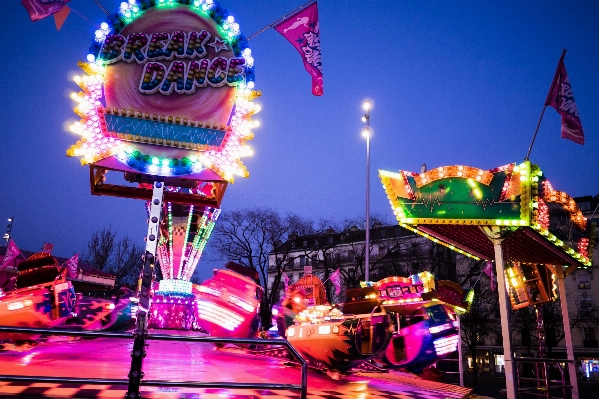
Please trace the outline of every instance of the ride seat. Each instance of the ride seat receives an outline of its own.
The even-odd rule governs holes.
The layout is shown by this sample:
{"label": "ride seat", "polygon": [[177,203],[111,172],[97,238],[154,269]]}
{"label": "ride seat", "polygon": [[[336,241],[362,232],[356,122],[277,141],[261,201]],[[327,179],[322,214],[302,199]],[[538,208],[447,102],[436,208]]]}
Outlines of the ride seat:
{"label": "ride seat", "polygon": [[380,303],[378,298],[376,289],[373,287],[364,287],[360,288],[347,289],[346,296],[347,299],[343,306],[343,312],[346,314],[370,314]]}
{"label": "ride seat", "polygon": [[52,266],[48,266],[37,269],[31,270],[27,272],[18,274],[16,280],[16,289],[34,286],[34,285],[47,284],[53,283],[60,274],[60,269],[56,267]]}
{"label": "ride seat", "polygon": [[391,344],[387,350],[385,354],[388,361],[393,364],[399,364],[403,362],[407,359],[405,348],[405,337],[397,335],[392,338]]}

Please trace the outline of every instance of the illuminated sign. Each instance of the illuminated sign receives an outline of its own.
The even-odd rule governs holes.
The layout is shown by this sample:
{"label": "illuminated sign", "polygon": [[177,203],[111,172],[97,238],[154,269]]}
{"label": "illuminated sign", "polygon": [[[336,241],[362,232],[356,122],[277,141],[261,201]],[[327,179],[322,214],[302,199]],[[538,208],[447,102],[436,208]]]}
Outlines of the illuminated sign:
{"label": "illuminated sign", "polygon": [[71,97],[79,104],[74,111],[83,118],[70,129],[83,137],[66,152],[69,156],[82,156],[82,164],[96,164],[127,172],[134,171],[160,176],[189,175],[211,169],[230,182],[235,174],[246,178],[248,174],[240,159],[253,153],[245,143],[253,137],[251,129],[256,126],[250,117],[260,109],[251,101],[260,94],[254,90],[253,57],[245,39],[233,17],[212,0],[129,0],[96,31],[95,40],[85,63],[79,64],[89,76],[75,78],[84,91]]}

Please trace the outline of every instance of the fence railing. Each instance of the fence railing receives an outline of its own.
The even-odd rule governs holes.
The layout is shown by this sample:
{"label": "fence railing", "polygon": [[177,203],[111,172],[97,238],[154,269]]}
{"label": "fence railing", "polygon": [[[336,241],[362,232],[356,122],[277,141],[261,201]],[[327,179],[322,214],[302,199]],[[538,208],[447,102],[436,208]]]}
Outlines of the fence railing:
{"label": "fence railing", "polygon": [[[569,393],[573,387],[566,380],[565,369],[561,365],[574,362],[566,359],[528,358],[519,357],[514,359],[514,363],[516,367],[516,378],[518,397],[527,396],[525,395],[548,399],[555,398],[567,398]],[[523,365],[530,364],[531,366],[528,370],[531,374],[526,377]],[[559,372],[559,378],[552,378],[551,371]],[[562,396],[555,396],[551,393],[558,390],[561,391]],[[523,387],[524,383],[528,386]]]}
{"label": "fence railing", "polygon": [[[286,347],[289,352],[298,362],[301,368],[301,384],[287,384],[244,382],[211,382],[159,380],[142,380],[140,386],[162,386],[196,388],[252,389],[275,390],[285,390],[300,391],[300,399],[307,399],[307,364],[305,360],[286,340],[267,340],[255,338],[233,338],[186,336],[162,334],[148,334],[147,340],[189,342],[214,343],[224,344],[228,343],[237,344],[280,346]],[[19,333],[96,338],[112,338],[131,339],[134,335],[130,333],[124,333],[93,331],[82,331],[54,329],[0,326],[0,333]],[[129,379],[109,379],[61,377],[10,375],[0,375],[0,381],[19,382],[73,383],[78,384],[117,385],[128,385]],[[140,397],[139,391],[135,397]]]}

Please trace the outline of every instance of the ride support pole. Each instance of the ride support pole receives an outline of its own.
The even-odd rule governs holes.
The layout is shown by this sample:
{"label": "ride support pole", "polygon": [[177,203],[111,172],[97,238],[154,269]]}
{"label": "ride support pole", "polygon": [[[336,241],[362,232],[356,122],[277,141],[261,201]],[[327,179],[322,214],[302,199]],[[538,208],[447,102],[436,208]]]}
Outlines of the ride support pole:
{"label": "ride support pole", "polygon": [[564,270],[562,265],[556,265],[556,272],[559,294],[559,298],[561,307],[564,330],[567,357],[570,362],[568,364],[570,383],[572,387],[571,392],[571,399],[579,399],[579,391],[577,377],[576,368],[570,323],[568,308],[566,297],[565,278]]}
{"label": "ride support pole", "polygon": [[133,349],[131,353],[132,358],[130,371],[128,376],[129,380],[128,388],[126,396],[127,399],[140,399],[140,385],[144,374],[142,369],[143,359],[146,355],[146,341],[148,333],[147,329],[148,325],[148,317],[151,301],[151,291],[152,285],[155,275],[154,270],[162,207],[164,187],[164,183],[160,182],[154,182],[150,211],[148,222],[148,233],[146,239],[146,245],[143,268],[140,277],[140,284],[138,292],[139,300],[136,323],[136,328],[133,334],[134,338]]}
{"label": "ride support pole", "polygon": [[494,248],[497,283],[501,321],[501,326],[504,354],[504,366],[506,383],[507,399],[515,399],[518,397],[517,392],[517,384],[515,378],[515,369],[514,356],[511,339],[510,314],[510,302],[505,280],[504,261],[502,243],[505,238],[505,234],[511,233],[508,229],[503,230],[498,226],[485,226],[481,228],[493,244]]}

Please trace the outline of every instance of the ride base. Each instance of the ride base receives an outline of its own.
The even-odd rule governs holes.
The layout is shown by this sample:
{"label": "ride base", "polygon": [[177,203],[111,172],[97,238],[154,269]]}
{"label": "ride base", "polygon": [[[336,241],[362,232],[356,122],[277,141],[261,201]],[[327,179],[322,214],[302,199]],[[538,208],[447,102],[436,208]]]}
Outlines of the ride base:
{"label": "ride base", "polygon": [[[150,342],[144,362],[145,378],[176,381],[205,381],[295,383],[300,380],[300,370],[285,364],[283,360],[270,357],[250,355],[243,349],[229,346],[217,350],[214,345],[206,343],[180,343],[168,341]],[[57,337],[30,348],[25,348],[21,351],[0,351],[0,375],[42,375],[50,377],[94,377],[100,379],[113,379],[124,378],[130,369],[132,341],[123,339],[72,340],[67,338]],[[335,380],[320,372],[310,372],[308,378],[308,399],[334,398],[355,399],[359,398],[382,399],[400,398],[405,399],[460,399],[468,397],[472,390],[454,385],[422,380],[403,373],[359,373]],[[50,383],[0,382],[0,397],[76,398],[123,398],[128,387],[112,385],[85,385]],[[266,398],[270,399],[297,398],[299,393],[288,391],[257,391],[245,389],[196,389],[172,387],[155,387],[141,386],[142,398],[222,398],[237,399]]]}

